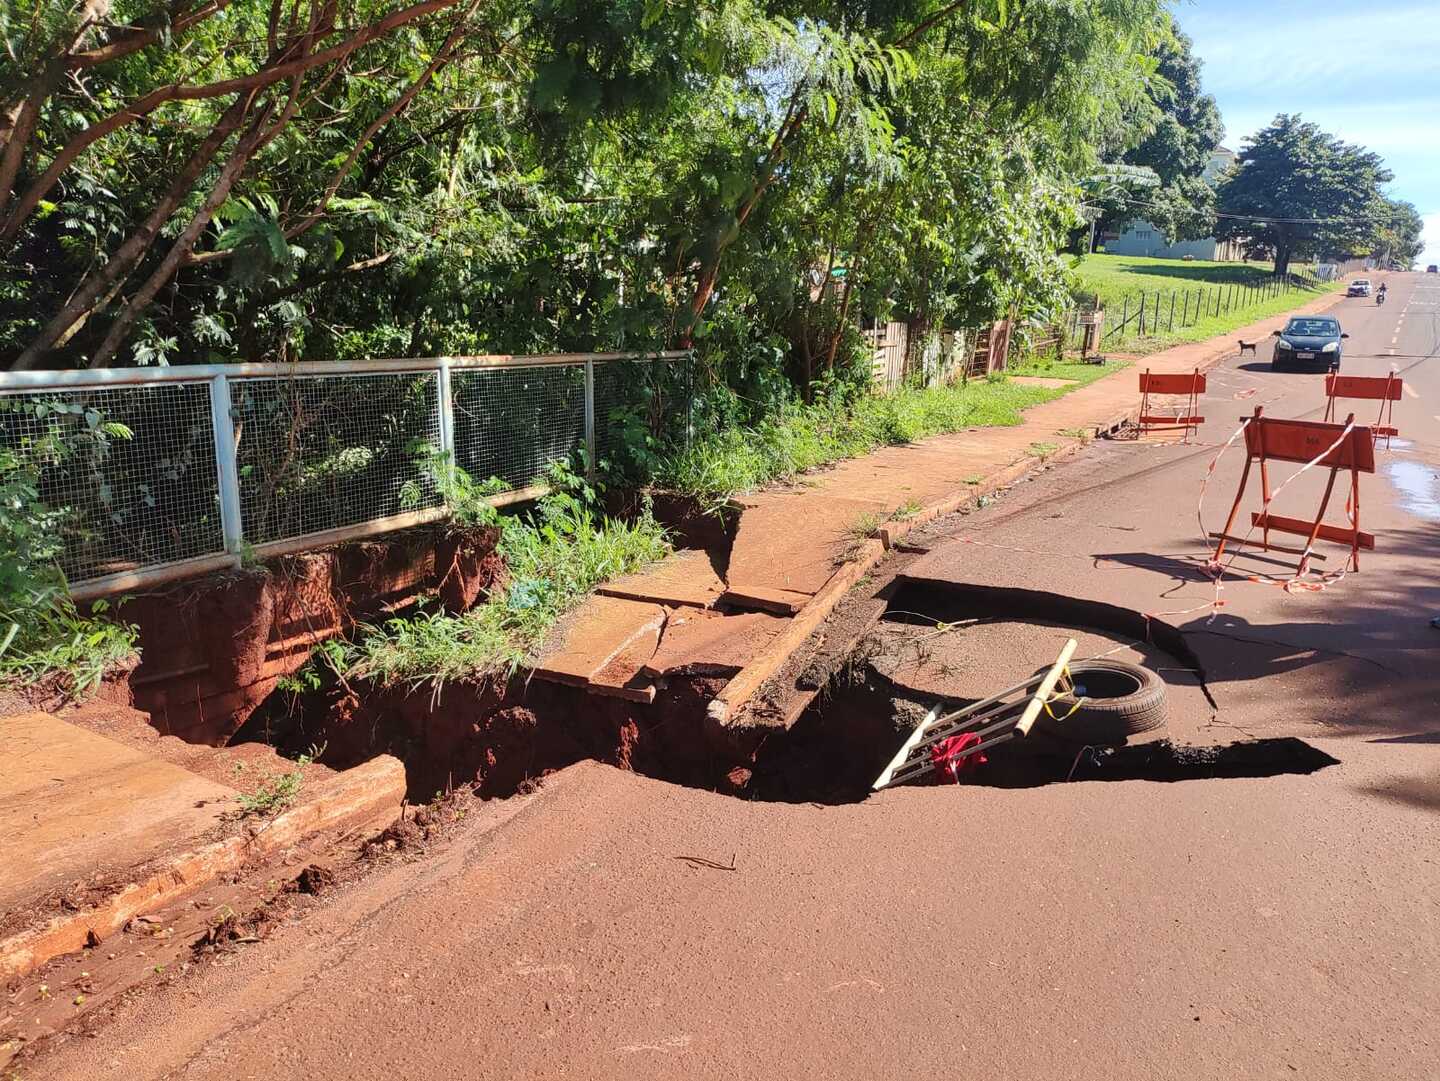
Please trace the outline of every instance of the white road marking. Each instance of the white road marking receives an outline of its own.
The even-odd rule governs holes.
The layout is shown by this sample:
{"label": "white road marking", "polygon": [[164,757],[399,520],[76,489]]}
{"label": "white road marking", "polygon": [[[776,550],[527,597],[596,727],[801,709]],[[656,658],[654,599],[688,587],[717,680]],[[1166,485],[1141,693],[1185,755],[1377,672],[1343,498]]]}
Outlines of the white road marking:
{"label": "white road marking", "polygon": [[1420,397],[1418,394],[1409,383],[1403,383],[1402,385],[1404,390],[1410,397],[1418,399]]}

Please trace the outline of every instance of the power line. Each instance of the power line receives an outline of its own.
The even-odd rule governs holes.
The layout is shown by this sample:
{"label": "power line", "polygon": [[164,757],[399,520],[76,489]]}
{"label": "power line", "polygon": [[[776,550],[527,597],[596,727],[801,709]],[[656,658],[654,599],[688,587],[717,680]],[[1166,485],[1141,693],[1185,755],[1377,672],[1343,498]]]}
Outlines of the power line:
{"label": "power line", "polygon": [[[1359,223],[1371,224],[1381,222],[1380,218],[1375,215],[1360,217],[1310,218],[1288,218],[1272,217],[1255,214],[1241,214],[1216,211],[1214,217],[1251,222],[1257,224],[1329,224],[1333,225]],[[1155,208],[1159,204],[1146,200],[1120,196],[1115,200],[1132,207]],[[1082,203],[1082,208],[1098,210],[1105,208],[1087,203]]]}

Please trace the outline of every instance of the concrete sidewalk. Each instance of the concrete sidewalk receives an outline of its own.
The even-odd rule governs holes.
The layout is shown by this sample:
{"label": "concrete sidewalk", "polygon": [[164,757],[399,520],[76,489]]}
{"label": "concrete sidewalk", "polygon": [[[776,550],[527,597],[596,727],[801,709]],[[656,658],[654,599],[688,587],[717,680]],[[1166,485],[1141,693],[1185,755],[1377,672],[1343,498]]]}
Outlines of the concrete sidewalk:
{"label": "concrete sidewalk", "polygon": [[[219,748],[192,746],[154,731],[146,714],[112,702],[95,701],[57,716],[37,710],[0,717],[0,760],[11,766],[0,774],[0,981],[14,981],[56,957],[98,944],[124,929],[135,916],[171,910],[192,895],[248,866],[261,866],[279,851],[348,830],[381,830],[400,813],[407,786],[403,765],[386,755],[340,772],[318,764],[299,765],[258,742]],[[292,772],[298,779],[291,794],[266,813],[241,816],[241,796]],[[0,1033],[0,1066],[11,1048]]]}
{"label": "concrete sidewalk", "polygon": [[1290,312],[1253,323],[1224,336],[1173,348],[1136,361],[1131,367],[1026,411],[1017,426],[972,429],[880,450],[806,475],[792,484],[737,497],[741,517],[729,551],[681,552],[647,572],[610,584],[580,607],[549,643],[536,668],[536,677],[583,687],[593,693],[652,702],[656,683],[670,674],[724,675],[730,681],[708,706],[711,720],[724,726],[737,723],[757,690],[786,662],[869,567],[914,527],[1014,482],[1044,462],[1062,458],[1134,418],[1138,407],[1137,372],[1178,373],[1209,368],[1237,352],[1237,341],[1263,341],[1291,315],[1329,310],[1340,298],[1328,294]]}

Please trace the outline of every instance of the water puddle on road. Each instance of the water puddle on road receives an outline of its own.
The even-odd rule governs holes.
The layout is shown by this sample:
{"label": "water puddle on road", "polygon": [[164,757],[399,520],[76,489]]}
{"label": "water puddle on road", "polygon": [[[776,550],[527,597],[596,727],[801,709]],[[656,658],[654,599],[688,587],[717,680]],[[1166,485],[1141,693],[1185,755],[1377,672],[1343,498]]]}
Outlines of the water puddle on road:
{"label": "water puddle on road", "polygon": [[1403,458],[1391,458],[1386,465],[1386,472],[1399,493],[1404,509],[1418,517],[1433,521],[1440,521],[1440,475],[1435,468],[1425,463]]}

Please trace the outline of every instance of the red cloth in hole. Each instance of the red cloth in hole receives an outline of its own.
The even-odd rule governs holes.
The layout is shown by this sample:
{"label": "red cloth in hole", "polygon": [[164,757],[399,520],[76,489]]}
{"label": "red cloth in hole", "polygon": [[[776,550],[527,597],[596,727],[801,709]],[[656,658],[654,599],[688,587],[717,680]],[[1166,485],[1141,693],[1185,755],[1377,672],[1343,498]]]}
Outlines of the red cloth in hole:
{"label": "red cloth in hole", "polygon": [[987,757],[982,753],[970,753],[969,749],[979,744],[981,740],[977,733],[969,732],[946,738],[933,745],[930,750],[932,764],[938,779],[941,783],[958,784],[961,773],[972,771],[987,762]]}

